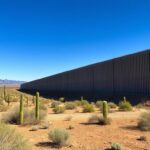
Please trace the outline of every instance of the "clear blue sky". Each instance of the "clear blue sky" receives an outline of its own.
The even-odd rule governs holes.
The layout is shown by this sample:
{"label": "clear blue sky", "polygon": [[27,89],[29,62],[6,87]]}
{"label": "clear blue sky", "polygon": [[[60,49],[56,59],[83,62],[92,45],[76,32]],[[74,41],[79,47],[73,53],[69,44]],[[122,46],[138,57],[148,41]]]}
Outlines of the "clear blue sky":
{"label": "clear blue sky", "polygon": [[97,62],[146,49],[150,48],[150,0],[0,0],[0,79],[15,79],[28,81],[57,73],[67,70]]}

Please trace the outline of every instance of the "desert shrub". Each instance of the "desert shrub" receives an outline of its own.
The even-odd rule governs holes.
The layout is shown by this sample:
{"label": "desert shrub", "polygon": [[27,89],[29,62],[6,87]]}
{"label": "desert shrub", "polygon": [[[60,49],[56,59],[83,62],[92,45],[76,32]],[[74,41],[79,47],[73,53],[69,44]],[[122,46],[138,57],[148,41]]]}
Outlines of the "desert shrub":
{"label": "desert shrub", "polygon": [[76,108],[76,104],[73,102],[66,102],[65,104],[65,108],[69,110],[75,109]]}
{"label": "desert shrub", "polygon": [[31,146],[25,138],[24,140],[24,137],[20,134],[15,131],[16,130],[12,128],[7,125],[0,123],[0,149],[3,150],[30,150],[32,149]]}
{"label": "desert shrub", "polygon": [[49,129],[50,124],[48,123],[50,122],[45,122],[40,125],[40,129]]}
{"label": "desert shrub", "polygon": [[111,147],[111,150],[123,150],[123,146],[121,144],[117,143],[113,143]]}
{"label": "desert shrub", "polygon": [[65,98],[64,97],[60,97],[59,100],[61,102],[65,102]]}
{"label": "desert shrub", "polygon": [[109,102],[108,105],[108,107],[113,109],[117,108],[117,105],[113,102]]}
{"label": "desert shrub", "polygon": [[[6,122],[4,123],[19,124],[20,120],[19,119],[19,106],[16,106],[14,107],[7,112],[9,113],[7,113],[2,117],[2,121]],[[24,123],[25,125],[30,124],[35,124],[39,123],[35,118],[35,112],[34,108],[33,110],[27,109],[29,108],[24,108]],[[43,110],[40,110],[39,121],[43,120],[46,116],[47,114],[47,112]]]}
{"label": "desert shrub", "polygon": [[119,105],[119,110],[124,111],[132,111],[132,106],[130,102],[128,101],[124,101],[124,100],[120,102]]}
{"label": "desert shrub", "polygon": [[75,100],[74,102],[76,106],[81,106],[82,104],[80,100]]}
{"label": "desert shrub", "polygon": [[59,146],[63,146],[67,145],[67,143],[69,139],[69,134],[67,130],[65,129],[54,129],[48,133],[49,139],[52,140],[53,143],[58,145]]}
{"label": "desert shrub", "polygon": [[51,104],[51,108],[54,108],[60,105],[62,103],[58,101],[53,101]]}
{"label": "desert shrub", "polygon": [[83,113],[94,112],[94,108],[93,105],[89,104],[85,104],[83,107]]}
{"label": "desert shrub", "polygon": [[96,115],[92,115],[88,120],[89,125],[90,124],[94,124],[99,123],[100,119],[100,116]]}
{"label": "desert shrub", "polygon": [[143,113],[140,117],[140,118],[138,122],[138,128],[145,131],[150,131],[150,112],[147,112]]}
{"label": "desert shrub", "polygon": [[57,107],[53,108],[53,112],[57,114],[64,113],[65,111],[65,107],[61,106],[55,106]]}
{"label": "desert shrub", "polygon": [[87,105],[90,103],[86,100],[81,100],[81,104],[82,106]]}
{"label": "desert shrub", "polygon": [[35,125],[31,127],[30,131],[38,131],[40,127],[41,126]]}
{"label": "desert shrub", "polygon": [[101,109],[103,104],[103,101],[100,100],[98,101],[97,101],[95,105],[97,105],[95,106]]}

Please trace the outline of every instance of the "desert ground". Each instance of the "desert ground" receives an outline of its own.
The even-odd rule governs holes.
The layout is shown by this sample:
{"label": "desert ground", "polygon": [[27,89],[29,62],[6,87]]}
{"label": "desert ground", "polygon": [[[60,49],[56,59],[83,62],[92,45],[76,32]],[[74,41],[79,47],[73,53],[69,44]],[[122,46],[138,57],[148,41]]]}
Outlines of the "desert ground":
{"label": "desert ground", "polygon": [[[134,107],[133,110],[128,112],[124,111],[120,111],[116,109],[112,109],[109,113],[109,117],[110,117],[112,121],[110,125],[89,124],[88,119],[93,115],[102,115],[101,111],[95,107],[95,112],[89,113],[83,113],[81,107],[77,107],[72,110],[67,110],[63,113],[59,114],[55,114],[52,110],[51,106],[52,100],[50,99],[46,99],[40,96],[40,99],[44,104],[47,108],[47,117],[41,122],[45,122],[49,124],[49,129],[40,129],[36,131],[31,131],[32,125],[19,125],[9,124],[9,126],[13,127],[27,139],[29,140],[33,147],[33,150],[58,150],[56,149],[65,150],[103,150],[110,149],[113,143],[118,143],[122,145],[124,150],[150,150],[150,131],[142,131],[137,128],[138,120],[142,112],[146,112],[149,110],[142,108],[138,108]],[[67,130],[70,134],[70,138],[67,146],[59,147],[52,142],[48,137],[48,132],[55,128],[63,128]],[[9,107],[7,111],[0,112],[0,119],[14,106],[19,103],[16,100],[15,102],[11,102]],[[19,97],[20,92],[15,89],[17,88],[10,88],[6,90],[11,94],[15,94]],[[32,95],[26,94],[29,98],[29,107],[35,107],[32,103]],[[146,137],[146,141],[137,140],[142,136]],[[3,89],[1,87],[0,91],[1,93]]]}

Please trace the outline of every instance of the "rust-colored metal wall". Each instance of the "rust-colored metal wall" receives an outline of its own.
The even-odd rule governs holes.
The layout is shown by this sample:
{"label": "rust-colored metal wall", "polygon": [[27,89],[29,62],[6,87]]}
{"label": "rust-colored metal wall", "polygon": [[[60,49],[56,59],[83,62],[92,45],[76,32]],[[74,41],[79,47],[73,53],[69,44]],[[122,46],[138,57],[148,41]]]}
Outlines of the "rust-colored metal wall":
{"label": "rust-colored metal wall", "polygon": [[39,91],[47,94],[51,96],[58,97],[63,96],[73,98],[78,98],[84,96],[91,99],[110,98],[119,98],[124,96],[129,97],[150,98],[150,49],[145,51],[129,55],[99,63],[80,68],[62,73],[41,79],[26,83],[21,85],[21,90],[35,91]]}

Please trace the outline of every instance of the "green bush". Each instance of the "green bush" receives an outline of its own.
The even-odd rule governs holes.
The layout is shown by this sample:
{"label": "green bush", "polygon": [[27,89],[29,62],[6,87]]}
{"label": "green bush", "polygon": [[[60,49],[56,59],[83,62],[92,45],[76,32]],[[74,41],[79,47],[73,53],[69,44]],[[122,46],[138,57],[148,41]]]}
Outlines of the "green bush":
{"label": "green bush", "polygon": [[83,113],[94,112],[94,108],[93,105],[89,104],[85,104],[83,107]]}
{"label": "green bush", "polygon": [[124,111],[132,111],[132,106],[130,102],[128,101],[124,101],[124,100],[120,102],[119,105],[119,110]]}
{"label": "green bush", "polygon": [[111,150],[123,150],[123,146],[121,144],[117,143],[113,143],[111,147]]}
{"label": "green bush", "polygon": [[16,130],[12,128],[7,125],[0,123],[0,150],[31,150],[32,148],[31,146],[25,138],[24,140],[24,137],[20,134],[15,131]]}
{"label": "green bush", "polygon": [[88,105],[90,103],[86,100],[81,100],[81,106]]}
{"label": "green bush", "polygon": [[144,131],[150,131],[150,111],[148,112],[146,112],[141,115],[139,120],[138,123],[138,128]]}
{"label": "green bush", "polygon": [[82,104],[80,100],[75,100],[74,102],[76,106],[82,106]]}
{"label": "green bush", "polygon": [[60,105],[62,103],[58,101],[53,101],[51,104],[51,108],[54,108]]}
{"label": "green bush", "polygon": [[57,107],[53,108],[53,112],[57,114],[64,113],[65,111],[65,107],[61,106],[55,106]]}
{"label": "green bush", "polygon": [[73,102],[66,102],[65,104],[65,108],[69,110],[75,109],[76,108],[76,104]]}
{"label": "green bush", "polygon": [[[19,114],[19,106],[16,106],[14,107],[8,111],[4,116],[3,114],[2,121],[4,121],[6,123],[14,124],[18,124],[20,123]],[[24,123],[22,124],[26,125],[31,124],[35,124],[39,123],[35,118],[35,112],[34,108],[33,110],[27,109],[29,108],[24,108]],[[42,120],[46,117],[47,113],[47,112],[43,110],[40,110],[39,122],[40,121]]]}
{"label": "green bush", "polygon": [[67,145],[67,143],[69,139],[70,136],[69,135],[68,131],[65,129],[54,129],[48,133],[49,139],[52,140],[53,143],[58,145],[59,146],[63,146]]}
{"label": "green bush", "polygon": [[59,100],[61,102],[65,102],[65,98],[64,97],[60,97]]}

